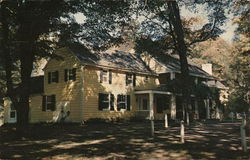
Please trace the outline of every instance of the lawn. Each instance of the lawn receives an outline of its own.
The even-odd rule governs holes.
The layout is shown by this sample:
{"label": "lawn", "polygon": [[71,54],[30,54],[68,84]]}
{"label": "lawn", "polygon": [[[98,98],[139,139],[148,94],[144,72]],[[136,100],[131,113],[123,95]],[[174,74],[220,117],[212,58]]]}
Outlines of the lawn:
{"label": "lawn", "polygon": [[119,123],[115,124],[103,123],[95,123],[82,125],[78,124],[41,124],[31,125],[26,131],[26,135],[21,137],[16,134],[14,125],[5,125],[0,128],[1,137],[0,142],[0,159],[75,159],[117,159],[153,159],[187,160],[196,159],[250,159],[250,153],[242,153],[240,143],[239,123],[196,124],[185,128],[185,144],[179,143],[179,127],[177,126],[165,129],[162,122],[156,122],[155,138],[150,137],[150,123],[146,122],[130,122],[128,123]]}

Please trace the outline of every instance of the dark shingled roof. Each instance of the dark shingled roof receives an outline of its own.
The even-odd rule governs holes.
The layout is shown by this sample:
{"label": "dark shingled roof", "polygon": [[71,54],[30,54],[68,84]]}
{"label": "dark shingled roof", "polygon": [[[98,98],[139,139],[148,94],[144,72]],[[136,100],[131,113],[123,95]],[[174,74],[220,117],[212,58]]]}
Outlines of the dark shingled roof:
{"label": "dark shingled roof", "polygon": [[[168,55],[164,55],[160,57],[162,58],[156,57],[155,59],[165,68],[160,72],[163,73],[172,72],[176,72],[180,73],[181,71],[181,67],[179,59],[179,57],[177,56]],[[214,79],[216,78],[210,75],[206,72],[197,66],[192,61],[188,59],[189,67],[189,71],[191,75],[197,76],[210,79]]]}
{"label": "dark shingled roof", "polygon": [[[112,52],[114,53],[104,53],[104,52],[96,54],[93,53],[82,45],[76,44],[72,44],[74,45],[69,46],[70,50],[77,56],[80,61],[84,64],[104,66],[116,68],[118,68],[122,70],[129,70],[133,72],[152,73],[150,74],[154,73],[145,63],[140,57],[138,54],[133,54],[123,51],[118,51],[116,50]],[[161,57],[154,57],[163,67],[164,68],[160,73],[176,72],[180,72],[181,70],[179,58],[178,56],[172,56],[165,54],[167,55],[161,55]],[[191,75],[197,76],[210,79],[215,79],[215,78],[204,71],[189,60],[189,70]]]}
{"label": "dark shingled roof", "polygon": [[97,54],[92,53],[89,51],[83,48],[81,50],[81,47],[70,47],[70,49],[77,57],[83,64],[96,65],[109,67],[114,68],[118,68],[122,70],[128,70],[132,72],[151,73],[153,73],[144,62],[140,57],[139,55],[135,54],[133,54],[121,51],[117,51],[117,50],[112,53],[109,53],[101,52]]}

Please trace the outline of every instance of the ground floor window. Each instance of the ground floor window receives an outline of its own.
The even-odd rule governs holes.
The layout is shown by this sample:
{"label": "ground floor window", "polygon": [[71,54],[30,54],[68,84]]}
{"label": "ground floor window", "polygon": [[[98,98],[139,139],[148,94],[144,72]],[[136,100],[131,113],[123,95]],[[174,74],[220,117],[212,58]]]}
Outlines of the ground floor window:
{"label": "ground floor window", "polygon": [[114,110],[114,96],[113,94],[99,93],[99,110]]}
{"label": "ground floor window", "polygon": [[42,110],[45,111],[49,110],[54,111],[56,110],[56,96],[54,95],[43,95]]}
{"label": "ground floor window", "polygon": [[15,110],[11,110],[10,113],[10,118],[15,118],[16,116],[16,111]]}
{"label": "ground floor window", "polygon": [[130,108],[130,95],[118,95],[117,98],[117,109],[118,111],[123,110],[128,110],[129,112]]}

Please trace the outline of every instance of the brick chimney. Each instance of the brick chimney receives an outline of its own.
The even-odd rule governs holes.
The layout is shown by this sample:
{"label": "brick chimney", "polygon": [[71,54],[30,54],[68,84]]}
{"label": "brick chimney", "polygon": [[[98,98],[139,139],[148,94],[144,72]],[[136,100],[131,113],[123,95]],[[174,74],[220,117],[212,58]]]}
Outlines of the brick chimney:
{"label": "brick chimney", "polygon": [[212,75],[212,64],[210,63],[206,63],[208,64],[202,64],[202,70],[203,70],[209,74]]}

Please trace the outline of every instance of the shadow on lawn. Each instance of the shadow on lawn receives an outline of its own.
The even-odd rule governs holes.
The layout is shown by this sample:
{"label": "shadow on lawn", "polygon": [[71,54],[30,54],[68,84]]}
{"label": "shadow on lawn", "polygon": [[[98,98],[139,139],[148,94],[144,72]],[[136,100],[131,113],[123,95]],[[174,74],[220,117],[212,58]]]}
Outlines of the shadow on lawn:
{"label": "shadow on lawn", "polygon": [[7,159],[75,159],[85,157],[83,158],[118,159],[233,159],[242,158],[247,159],[249,154],[244,154],[240,149],[239,129],[239,124],[212,124],[201,126],[195,126],[186,128],[186,140],[185,144],[179,144],[179,127],[171,127],[168,129],[162,128],[163,124],[159,123],[156,124],[156,129],[155,138],[151,138],[150,133],[150,124],[142,122],[143,123],[103,124],[94,124],[82,126],[74,124],[56,125],[36,125],[30,126],[27,131],[27,135],[21,139],[15,139],[15,133],[13,130],[14,126],[5,126],[1,128],[1,133],[0,158]]}

